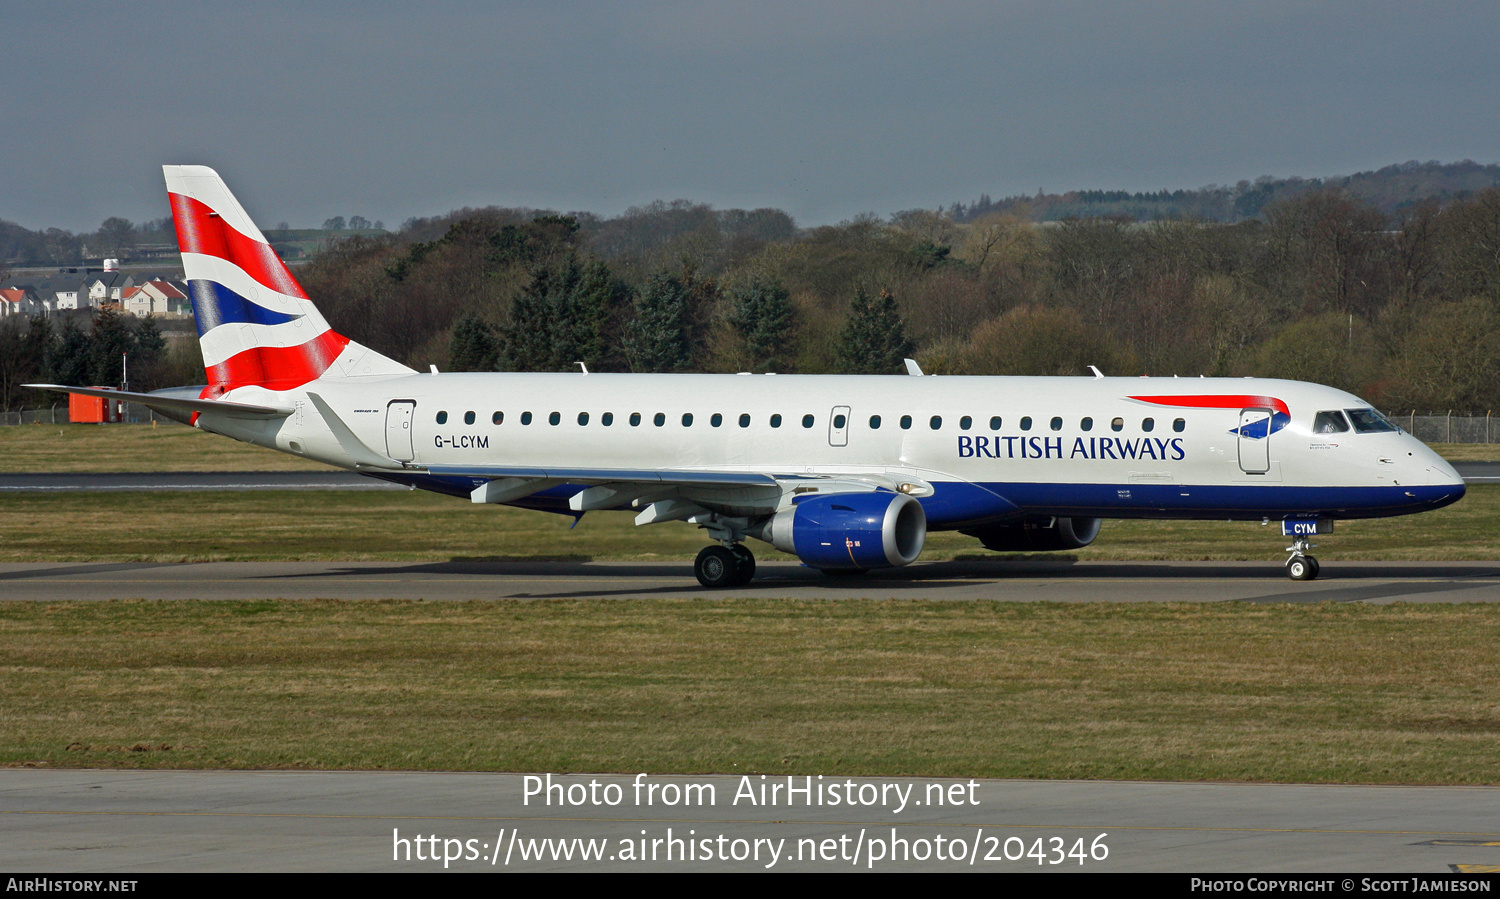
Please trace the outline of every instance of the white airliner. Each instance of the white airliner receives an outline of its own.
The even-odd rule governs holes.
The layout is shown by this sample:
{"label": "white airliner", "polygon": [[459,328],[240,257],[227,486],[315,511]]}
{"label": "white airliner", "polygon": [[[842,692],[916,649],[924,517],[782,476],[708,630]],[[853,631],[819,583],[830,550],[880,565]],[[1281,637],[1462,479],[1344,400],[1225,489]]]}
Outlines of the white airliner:
{"label": "white airliner", "polygon": [[928,530],[959,530],[993,550],[1062,550],[1087,546],[1105,518],[1276,520],[1293,540],[1285,567],[1295,580],[1318,576],[1308,539],[1341,519],[1393,516],[1440,508],[1464,496],[1464,482],[1441,457],[1352,394],[1304,382],[1255,379],[945,377],[885,376],[419,373],[333,331],[218,176],[206,166],[165,166],[165,174],[206,365],[208,386],[140,394],[38,385],[137,401],[208,431],[392,481],[473,500],[578,516],[593,510],[630,510],[640,525],[676,520],[697,523],[713,542],[696,558],[695,574],[706,588],[745,584],[756,561],[742,541],[756,537],[829,574],[905,565],[918,559]]}

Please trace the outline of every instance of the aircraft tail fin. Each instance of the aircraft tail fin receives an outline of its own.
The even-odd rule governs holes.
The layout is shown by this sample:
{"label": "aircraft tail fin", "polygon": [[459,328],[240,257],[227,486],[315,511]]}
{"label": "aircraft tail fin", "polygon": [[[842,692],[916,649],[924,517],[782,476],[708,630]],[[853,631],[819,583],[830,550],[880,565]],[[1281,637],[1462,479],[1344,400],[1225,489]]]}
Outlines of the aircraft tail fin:
{"label": "aircraft tail fin", "polygon": [[206,166],[167,166],[163,167],[209,384],[205,396],[214,397],[240,386],[255,385],[274,390],[290,390],[321,377],[409,373],[413,370],[363,347],[332,329],[217,173]]}

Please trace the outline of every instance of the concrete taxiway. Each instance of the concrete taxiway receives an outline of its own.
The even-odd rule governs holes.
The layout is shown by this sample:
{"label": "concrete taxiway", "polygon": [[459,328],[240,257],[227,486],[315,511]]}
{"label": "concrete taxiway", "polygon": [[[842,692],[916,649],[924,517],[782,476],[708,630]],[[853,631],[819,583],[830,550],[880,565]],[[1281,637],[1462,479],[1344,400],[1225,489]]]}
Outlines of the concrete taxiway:
{"label": "concrete taxiway", "polygon": [[[1399,787],[959,780],[912,778],[792,778],[792,786],[815,788],[799,795],[780,790],[777,805],[746,801],[770,785],[786,785],[786,776],[647,776],[642,782],[656,791],[638,791],[631,775],[556,776],[551,806],[517,774],[330,772],[326,773],[0,770],[0,862],[8,869],[36,872],[275,871],[444,871],[482,871],[603,870],[1083,871],[1424,873],[1439,876],[1500,863],[1500,788]],[[828,803],[834,785],[842,802]]]}
{"label": "concrete taxiway", "polygon": [[691,563],[476,561],[438,562],[29,563],[0,564],[0,599],[44,601],[132,599],[371,599],[442,600],[583,598],[614,599],[710,596],[717,598],[994,600],[1080,602],[1200,601],[1291,602],[1500,602],[1500,562],[1325,562],[1319,581],[1291,582],[1278,562],[1131,562],[1007,561],[931,562],[854,577],[828,577],[794,562],[762,562],[751,585],[723,591],[706,591],[694,580]]}

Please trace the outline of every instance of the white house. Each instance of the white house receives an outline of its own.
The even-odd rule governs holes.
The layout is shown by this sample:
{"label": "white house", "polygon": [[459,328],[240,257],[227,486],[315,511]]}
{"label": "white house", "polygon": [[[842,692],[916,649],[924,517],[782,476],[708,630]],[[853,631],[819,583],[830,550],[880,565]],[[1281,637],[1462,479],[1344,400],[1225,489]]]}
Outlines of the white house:
{"label": "white house", "polygon": [[46,314],[48,309],[31,286],[15,286],[8,288],[0,289],[0,319],[16,315],[27,317]]}
{"label": "white house", "polygon": [[152,279],[139,286],[126,289],[121,295],[125,310],[138,317],[153,315],[160,317],[183,317],[191,314],[191,304],[183,288],[169,281],[161,279]]}

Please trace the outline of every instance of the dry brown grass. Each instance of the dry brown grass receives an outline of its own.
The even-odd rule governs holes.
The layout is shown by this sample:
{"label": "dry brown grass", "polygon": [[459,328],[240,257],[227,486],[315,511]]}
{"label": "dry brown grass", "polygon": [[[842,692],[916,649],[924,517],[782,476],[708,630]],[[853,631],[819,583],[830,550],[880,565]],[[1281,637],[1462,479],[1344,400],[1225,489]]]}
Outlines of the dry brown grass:
{"label": "dry brown grass", "polygon": [[93,424],[0,426],[0,472],[81,472],[330,470],[330,466],[232,440],[172,422],[155,425],[105,425]]}
{"label": "dry brown grass", "polygon": [[1402,783],[1500,783],[1500,704],[1492,687],[1500,678],[1500,610],[1488,605],[1383,606],[1095,605],[900,602],[664,601],[641,602],[335,603],[196,603],[0,604],[0,706],[6,710],[0,761],[65,766],[375,768],[461,770],[724,772]]}

